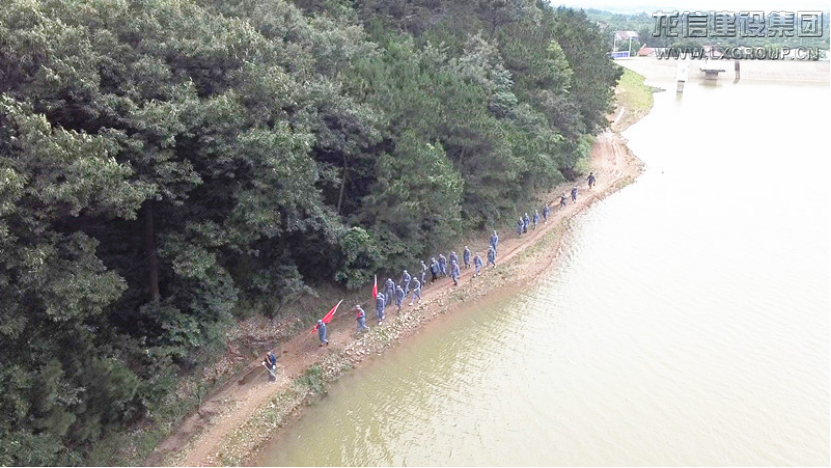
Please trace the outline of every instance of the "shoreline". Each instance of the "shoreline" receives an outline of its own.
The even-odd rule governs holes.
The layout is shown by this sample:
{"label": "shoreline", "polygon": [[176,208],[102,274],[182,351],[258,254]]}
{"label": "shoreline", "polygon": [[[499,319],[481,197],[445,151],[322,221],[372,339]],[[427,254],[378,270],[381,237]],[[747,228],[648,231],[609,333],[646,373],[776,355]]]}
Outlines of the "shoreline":
{"label": "shoreline", "polygon": [[[580,195],[585,198],[576,210],[554,223],[550,222],[545,231],[538,230],[537,237],[517,250],[512,250],[509,259],[502,251],[502,240],[500,240],[500,256],[497,260],[499,267],[476,279],[474,284],[468,280],[457,288],[451,292],[446,291],[421,309],[402,309],[402,314],[393,319],[394,324],[380,343],[368,336],[345,348],[343,358],[326,361],[323,370],[325,386],[332,384],[346,371],[362,365],[370,365],[403,340],[412,340],[414,335],[430,332],[431,327],[440,326],[444,318],[474,311],[478,304],[493,301],[526,288],[540,280],[563,259],[562,251],[571,234],[570,226],[574,219],[594,204],[630,184],[642,172],[643,164],[625,147],[625,141],[618,133],[609,133],[614,141],[596,142],[595,145],[620,145],[615,148],[626,150],[620,155],[627,167],[603,191]],[[276,406],[268,408],[248,422],[221,446],[223,457],[232,464],[251,466],[258,461],[266,447],[280,435],[282,427],[292,423],[302,417],[304,408],[326,394],[326,387],[320,392],[312,392],[286,413]],[[248,446],[241,457],[235,456],[236,448]],[[596,152],[593,146],[592,169],[597,169],[594,162]],[[280,421],[275,427],[269,421]]]}
{"label": "shoreline", "polygon": [[[463,270],[459,287],[452,287],[452,280],[445,278],[425,287],[421,304],[414,307],[402,307],[400,314],[388,307],[386,321],[379,327],[374,319],[374,306],[367,308],[369,331],[361,335],[356,333],[351,303],[330,325],[330,347],[319,348],[315,337],[302,330],[279,347],[278,379],[276,383],[268,381],[265,369],[256,362],[249,365],[206,398],[201,410],[187,417],[153,452],[144,462],[151,466],[250,465],[259,459],[264,448],[281,433],[280,429],[302,417],[304,406],[309,405],[345,372],[367,363],[401,341],[439,324],[443,315],[466,313],[477,303],[496,299],[539,279],[561,259],[562,244],[567,241],[570,224],[575,217],[592,205],[633,182],[642,173],[643,163],[632,154],[620,133],[648,113],[624,120],[620,129],[615,121],[609,130],[597,136],[591,148],[591,168],[599,177],[596,189],[583,191],[575,204],[553,210],[548,223],[520,238],[511,232],[504,232],[500,244],[497,268],[484,270],[481,277],[472,278],[473,269]],[[481,238],[469,244],[473,251],[482,251],[490,233],[484,233]],[[572,183],[558,186],[543,198],[549,203]],[[619,102],[611,120],[627,110]]]}

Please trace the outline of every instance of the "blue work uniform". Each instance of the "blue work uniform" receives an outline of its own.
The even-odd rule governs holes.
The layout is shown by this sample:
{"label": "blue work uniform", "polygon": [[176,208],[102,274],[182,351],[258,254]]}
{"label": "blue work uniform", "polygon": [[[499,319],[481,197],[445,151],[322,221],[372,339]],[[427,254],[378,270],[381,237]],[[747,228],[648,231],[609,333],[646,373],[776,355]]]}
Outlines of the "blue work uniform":
{"label": "blue work uniform", "polygon": [[431,270],[432,279],[431,277],[431,282],[435,281],[440,272],[440,268],[439,264],[433,256],[431,263],[430,272]]}
{"label": "blue work uniform", "polygon": [[403,273],[401,281],[401,286],[404,291],[405,295],[406,296],[409,292],[409,286],[411,279],[411,275],[406,271],[408,270],[404,270]]}
{"label": "blue work uniform", "polygon": [[489,249],[487,256],[488,260],[488,265],[489,267],[492,263],[493,264],[495,268],[495,260],[496,256],[494,251],[492,250],[494,249]]}
{"label": "blue work uniform", "polygon": [[319,320],[318,323],[318,333],[319,339],[322,345],[323,344],[328,345],[329,343],[327,337],[327,329],[326,324],[321,321],[323,320]]}
{"label": "blue work uniform", "polygon": [[458,279],[460,275],[460,269],[458,263],[459,262],[453,261],[451,264],[451,276],[454,282],[454,285],[458,285]]}
{"label": "blue work uniform", "polygon": [[540,217],[539,213],[535,211],[534,215],[533,216],[533,225],[534,229],[536,229],[538,222],[539,224]]}
{"label": "blue work uniform", "polygon": [[277,357],[273,352],[269,352],[267,359],[269,366],[270,371],[269,376],[269,381],[276,381],[276,371]]}
{"label": "blue work uniform", "polygon": [[474,258],[475,274],[478,275],[481,273],[481,269],[483,265],[482,259],[481,258],[479,254],[477,254]]}
{"label": "blue work uniform", "polygon": [[446,257],[442,254],[440,254],[439,259],[439,263],[440,271],[442,276],[447,276],[447,261]]}
{"label": "blue work uniform", "polygon": [[384,320],[385,316],[384,312],[386,303],[384,294],[379,293],[376,298],[376,312],[379,322]]}
{"label": "blue work uniform", "polygon": [[550,213],[550,208],[549,208],[548,204],[546,204],[543,209],[543,217],[545,222],[547,222],[547,219]]}
{"label": "blue work uniform", "polygon": [[413,279],[413,283],[412,296],[410,304],[412,306],[414,302],[417,299],[420,304],[421,298],[421,283],[417,280],[419,279]]}
{"label": "blue work uniform", "polygon": [[463,253],[463,259],[466,269],[470,267],[471,256],[471,252],[467,246],[466,246]]}
{"label": "blue work uniform", "polygon": [[357,322],[357,326],[358,332],[360,332],[369,329],[366,325],[365,311],[359,305],[356,310],[358,310],[356,318]]}
{"label": "blue work uniform", "polygon": [[499,238],[496,231],[495,229],[490,239],[490,246],[493,247],[494,251],[498,253],[498,246]]}
{"label": "blue work uniform", "polygon": [[571,195],[572,201],[576,201],[578,193],[578,191],[577,187],[574,187],[571,191]]}
{"label": "blue work uniform", "polygon": [[400,310],[401,307],[404,300],[406,296],[403,289],[399,286],[396,289],[395,302],[399,310]]}

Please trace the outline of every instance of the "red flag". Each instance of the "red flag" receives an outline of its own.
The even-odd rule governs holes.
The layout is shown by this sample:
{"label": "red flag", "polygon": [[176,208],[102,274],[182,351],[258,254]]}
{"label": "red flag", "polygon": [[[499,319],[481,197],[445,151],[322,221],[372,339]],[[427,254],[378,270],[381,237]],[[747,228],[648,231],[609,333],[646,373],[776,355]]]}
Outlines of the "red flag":
{"label": "red flag", "polygon": [[[343,301],[344,300],[341,300],[320,320],[324,323],[329,323],[332,319],[338,307]],[[312,330],[311,333],[315,331],[320,327],[316,324]]]}
{"label": "red flag", "polygon": [[373,288],[372,293],[374,299],[377,298],[378,293],[377,280],[377,274],[375,277],[374,284]]}
{"label": "red flag", "polygon": [[325,323],[329,323],[332,319],[336,311],[339,306],[343,301],[344,300],[341,300],[321,319]]}

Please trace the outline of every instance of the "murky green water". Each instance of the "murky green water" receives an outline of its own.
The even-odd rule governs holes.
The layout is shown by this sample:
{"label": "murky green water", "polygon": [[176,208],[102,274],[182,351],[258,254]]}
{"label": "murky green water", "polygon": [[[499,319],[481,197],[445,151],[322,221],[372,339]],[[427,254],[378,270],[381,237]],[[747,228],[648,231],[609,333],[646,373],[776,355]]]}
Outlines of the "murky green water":
{"label": "murky green water", "polygon": [[548,279],[519,295],[452,317],[369,366],[346,376],[298,422],[276,439],[259,462],[265,465],[829,465],[829,222],[829,88],[727,82],[716,88],[689,83],[681,101],[672,92],[657,94],[655,111],[627,133],[632,150],[649,166],[639,181],[591,209],[577,220],[564,261]]}

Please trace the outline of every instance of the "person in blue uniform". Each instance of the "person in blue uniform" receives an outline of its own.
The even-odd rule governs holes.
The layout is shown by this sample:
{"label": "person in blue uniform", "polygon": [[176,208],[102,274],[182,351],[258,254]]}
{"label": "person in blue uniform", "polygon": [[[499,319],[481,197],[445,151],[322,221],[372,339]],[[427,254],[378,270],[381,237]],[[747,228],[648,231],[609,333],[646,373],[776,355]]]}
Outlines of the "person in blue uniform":
{"label": "person in blue uniform", "polygon": [[460,268],[458,262],[454,260],[454,261],[451,262],[451,277],[453,280],[455,286],[458,286],[458,279],[460,275]]}
{"label": "person in blue uniform", "polygon": [[413,286],[412,290],[412,294],[411,301],[409,305],[412,306],[415,302],[420,303],[421,299],[421,284],[418,279],[413,278],[412,286]]}
{"label": "person in blue uniform", "polygon": [[263,362],[267,369],[269,374],[269,381],[276,381],[276,373],[277,357],[273,352],[269,352]]}
{"label": "person in blue uniform", "polygon": [[399,285],[396,289],[395,302],[397,307],[397,311],[400,312],[403,302],[406,296],[403,289]]}
{"label": "person in blue uniform", "polygon": [[320,346],[327,345],[329,344],[327,337],[327,329],[326,325],[322,320],[318,320],[318,334],[320,342]]}
{"label": "person in blue uniform", "polygon": [[357,329],[359,333],[370,329],[366,326],[366,316],[365,312],[360,305],[357,305],[357,314],[356,318],[357,322]]}
{"label": "person in blue uniform", "polygon": [[379,293],[376,297],[376,312],[379,323],[380,323],[384,320],[385,316],[386,297],[383,293]]}
{"label": "person in blue uniform", "polygon": [[409,287],[411,279],[411,276],[406,269],[403,272],[400,286],[401,286],[404,291],[405,295],[405,298],[409,293]]}
{"label": "person in blue uniform", "polygon": [[490,238],[490,245],[498,255],[498,246],[499,238],[496,230],[494,230]]}
{"label": "person in blue uniform", "polygon": [[385,283],[385,289],[384,291],[385,297],[389,300],[393,298],[395,293],[395,284],[392,278],[388,278],[386,282]]}

